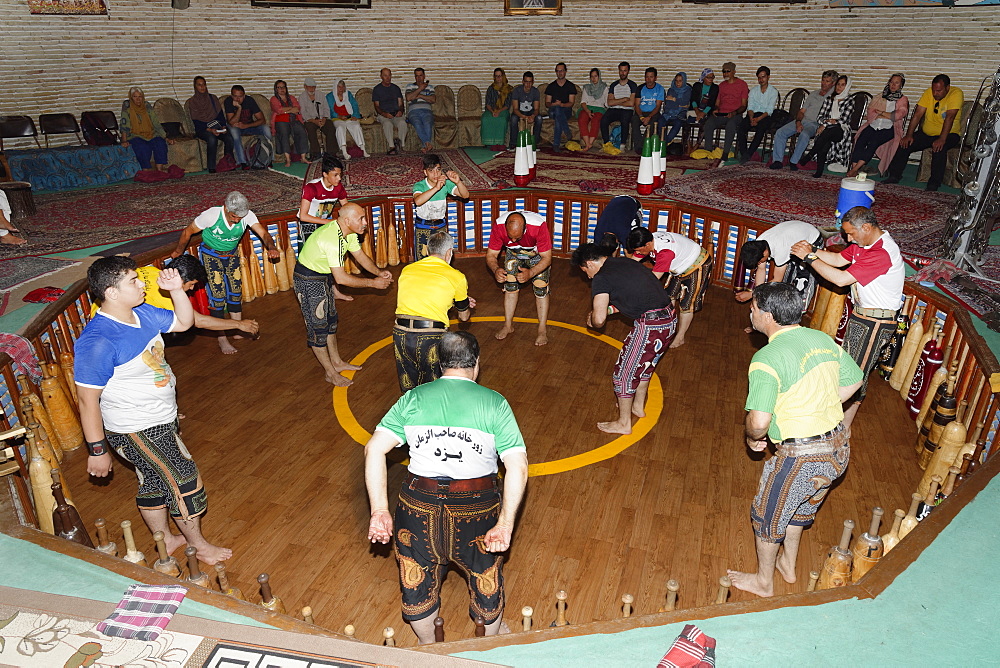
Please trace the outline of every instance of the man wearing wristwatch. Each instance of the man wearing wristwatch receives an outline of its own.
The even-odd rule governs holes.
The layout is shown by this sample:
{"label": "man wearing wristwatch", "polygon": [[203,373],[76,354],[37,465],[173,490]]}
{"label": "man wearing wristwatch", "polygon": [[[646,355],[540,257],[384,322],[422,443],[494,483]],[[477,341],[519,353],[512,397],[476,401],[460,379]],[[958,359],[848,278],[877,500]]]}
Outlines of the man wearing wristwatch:
{"label": "man wearing wristwatch", "polygon": [[895,319],[901,304],[904,275],[903,263],[898,246],[891,236],[878,225],[874,212],[865,207],[857,206],[847,211],[842,219],[843,233],[852,244],[839,253],[821,250],[815,252],[809,242],[801,241],[792,246],[791,252],[805,262],[821,277],[839,286],[851,286],[853,309],[842,346],[854,359],[862,370],[864,379],[860,389],[851,399],[845,413],[844,423],[848,431],[866,393],[869,374],[877,363],[881,349],[888,343],[896,326]]}
{"label": "man wearing wristwatch", "polygon": [[[209,565],[231,558],[231,550],[208,543],[201,532],[200,519],[207,509],[207,495],[198,470],[177,433],[176,380],[164,356],[162,333],[186,331],[194,323],[194,312],[177,269],[163,269],[157,281],[161,290],[169,292],[174,311],[145,304],[145,285],[137,273],[134,260],[121,256],[113,256],[95,261],[88,270],[90,295],[101,306],[76,343],[74,373],[78,391],[81,420],[89,456],[87,462],[88,474],[104,479],[113,467],[112,448],[135,467],[140,482],[136,501],[140,513],[150,532],[163,531],[168,554],[187,544],[197,548],[199,560]],[[182,533],[175,536],[169,527],[168,511]]]}

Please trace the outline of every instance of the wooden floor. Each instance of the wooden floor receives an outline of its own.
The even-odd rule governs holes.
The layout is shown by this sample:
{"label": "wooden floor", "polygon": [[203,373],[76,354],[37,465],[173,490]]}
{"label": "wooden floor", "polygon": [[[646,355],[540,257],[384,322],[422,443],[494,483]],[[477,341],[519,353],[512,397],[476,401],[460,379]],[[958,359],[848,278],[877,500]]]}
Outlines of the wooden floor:
{"label": "wooden floor", "polygon": [[[711,287],[703,311],[695,317],[686,346],[668,353],[657,368],[665,396],[662,417],[645,438],[612,459],[568,472],[531,478],[506,568],[507,619],[513,627],[523,605],[534,606],[536,624],[548,625],[554,617],[554,592],[566,589],[570,623],[619,617],[622,593],[632,593],[638,615],[658,610],[669,578],[680,581],[679,608],[710,604],[725,568],[752,569],[756,565],[748,511],[764,460],[745,449],[742,432],[748,361],[764,337],[744,334],[749,308],[735,303],[729,291]],[[340,426],[332,410],[331,392],[304,340],[304,329],[294,296],[287,291],[246,304],[245,313],[261,322],[260,340],[237,342],[238,355],[222,357],[211,337],[200,336],[167,352],[177,378],[184,440],[198,463],[210,494],[204,532],[210,539],[235,550],[228,571],[235,585],[259,600],[255,577],[265,571],[290,612],[311,605],[317,624],[338,631],[353,623],[361,640],[378,643],[384,626],[394,626],[399,644],[409,647],[416,639],[400,618],[397,567],[389,549],[366,542],[369,512],[364,484],[362,448]],[[605,343],[566,329],[550,327],[548,347],[533,347],[534,326],[525,324],[503,343],[492,338],[496,322],[471,323],[482,345],[482,383],[505,394],[527,439],[529,462],[548,461],[591,450],[610,441],[594,425],[615,415],[610,375],[616,351]],[[897,394],[880,380],[873,380],[870,395],[854,426],[852,462],[803,539],[796,584],[776,583],[776,593],[804,591],[809,570],[818,570],[829,546],[837,541],[846,517],[866,527],[872,506],[904,509],[919,478],[912,447],[915,431]],[[87,481],[82,449],[69,458],[69,483],[85,521],[132,519],[140,549],[151,555],[154,547],[134,505],[135,477],[121,465],[109,486]],[[389,335],[396,292],[357,292],[353,303],[339,302],[341,351],[347,359]],[[370,431],[399,395],[390,346],[374,352],[347,395],[359,424]],[[550,319],[582,326],[589,308],[589,283],[566,260],[555,260]],[[464,581],[453,571],[444,585],[442,608],[448,640],[473,636]],[[502,295],[478,258],[455,260],[469,278],[478,316],[502,315]],[[621,341],[628,327],[616,317],[605,332]],[[534,317],[533,298],[524,295],[517,315]],[[404,468],[390,467],[390,490],[397,490]],[[730,601],[753,597],[734,590]]]}

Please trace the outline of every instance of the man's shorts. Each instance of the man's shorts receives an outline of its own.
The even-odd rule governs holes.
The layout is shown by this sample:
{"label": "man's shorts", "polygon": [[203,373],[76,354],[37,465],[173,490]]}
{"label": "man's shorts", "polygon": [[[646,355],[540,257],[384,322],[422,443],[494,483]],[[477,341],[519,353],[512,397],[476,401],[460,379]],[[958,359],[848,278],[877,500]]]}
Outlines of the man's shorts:
{"label": "man's shorts", "polygon": [[333,291],[334,282],[332,274],[319,274],[297,263],[293,273],[293,287],[301,309],[306,328],[307,342],[310,347],[326,347],[327,337],[337,333],[338,319]]}
{"label": "man's shorts", "polygon": [[408,623],[423,619],[435,613],[440,608],[440,590],[450,563],[454,563],[467,579],[470,597],[469,617],[482,616],[487,624],[494,623],[502,613],[504,605],[502,554],[485,550],[484,536],[497,522],[501,506],[501,496],[496,488],[480,491],[439,494],[416,489],[404,482],[394,516],[394,548],[397,556],[402,597],[402,616]]}
{"label": "man's shorts", "polygon": [[[542,255],[536,251],[521,251],[517,252],[505,247],[505,253],[503,265],[507,275],[503,287],[506,292],[516,292],[528,284],[516,281],[518,273],[521,268],[531,269],[541,261]],[[551,265],[530,280],[535,296],[540,298],[548,295],[551,270]]]}
{"label": "man's shorts", "polygon": [[[841,424],[829,433],[828,437],[789,447],[783,447],[786,443],[779,444],[777,454],[766,462],[755,498],[751,507],[751,520],[755,535],[763,541],[769,543],[783,542],[788,525],[805,527],[810,526],[832,483],[843,474],[848,466],[850,451],[846,428]],[[790,456],[782,452],[795,452],[795,448],[808,448],[808,454]]]}
{"label": "man's shorts", "polygon": [[703,261],[683,275],[675,277],[670,281],[671,297],[678,300],[678,310],[682,313],[693,313],[702,310],[704,297],[711,280],[714,259],[711,253],[706,253]]}
{"label": "man's shorts", "polygon": [[866,395],[870,373],[877,365],[883,347],[887,345],[896,329],[895,316],[888,318],[873,318],[852,312],[849,318],[842,347],[855,361],[863,372],[863,383],[861,387],[852,398],[856,402],[862,401]]}

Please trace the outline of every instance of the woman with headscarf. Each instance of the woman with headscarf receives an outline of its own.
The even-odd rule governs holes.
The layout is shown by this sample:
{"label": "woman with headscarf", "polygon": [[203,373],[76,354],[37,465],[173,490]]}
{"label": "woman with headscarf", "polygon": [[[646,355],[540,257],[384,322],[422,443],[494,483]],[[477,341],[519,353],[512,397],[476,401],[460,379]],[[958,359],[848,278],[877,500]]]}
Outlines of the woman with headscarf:
{"label": "woman with headscarf", "polygon": [[510,95],[513,90],[502,68],[495,68],[493,75],[493,83],[487,88],[485,102],[485,109],[481,117],[481,141],[484,146],[499,148],[506,147],[506,133],[509,120]]}
{"label": "woman with headscarf", "polygon": [[850,168],[846,175],[853,178],[874,155],[879,157],[878,171],[884,175],[887,171],[903,135],[903,124],[908,112],[908,98],[901,93],[906,80],[902,73],[895,73],[890,78],[881,95],[873,99],[866,110],[866,121],[855,134],[854,148],[850,156]]}
{"label": "woman with headscarf", "polygon": [[669,144],[683,128],[692,97],[692,87],[687,84],[687,76],[685,72],[678,72],[672,81],[671,86],[667,89],[665,100],[662,107],[662,115],[664,127],[669,128],[664,140],[664,144]]}
{"label": "woman with headscarf", "polygon": [[[290,166],[293,154],[300,155],[300,162],[307,163],[308,139],[305,128],[302,123],[299,103],[295,96],[289,94],[286,82],[282,80],[277,80],[274,85],[274,95],[270,100],[271,115],[270,124],[272,134],[276,139],[276,153],[285,155],[285,167]],[[290,136],[293,141],[290,146]]]}
{"label": "woman with headscarf", "polygon": [[331,111],[343,160],[347,161],[351,159],[347,149],[346,136],[348,131],[365,158],[370,157],[366,150],[364,137],[360,122],[361,115],[357,101],[347,88],[345,80],[341,79],[337,83],[335,90],[327,94],[326,99]]}
{"label": "woman with headscarf", "polygon": [[[690,103],[690,109],[687,114],[689,124],[701,127],[710,113],[716,108],[719,89],[718,85],[714,83],[716,73],[710,68],[704,68],[696,84],[692,88]],[[692,143],[696,145],[697,141]]]}
{"label": "woman with headscarf", "polygon": [[166,171],[168,162],[168,144],[175,144],[174,140],[166,138],[166,134],[151,104],[147,103],[140,87],[132,87],[129,91],[129,98],[123,102],[119,124],[122,146],[126,147],[131,146],[142,170],[149,170],[151,166],[153,170]]}
{"label": "woman with headscarf", "polygon": [[[813,178],[821,177],[828,162],[845,163],[849,160],[852,135],[850,129],[850,124],[855,102],[850,94],[851,82],[849,76],[841,75],[836,82],[833,95],[828,96],[819,112],[820,127],[814,137],[812,148],[799,159],[798,166],[804,166],[815,157],[817,165]],[[841,171],[847,171],[844,166]]]}
{"label": "woman with headscarf", "polygon": [[600,70],[596,68],[591,68],[589,76],[589,83],[582,85],[581,106],[578,121],[578,126],[583,143],[582,150],[589,151],[599,136],[601,120],[607,108],[608,85],[602,81]]}
{"label": "woman with headscarf", "polygon": [[194,124],[196,136],[207,143],[207,168],[210,173],[215,173],[216,169],[217,147],[219,141],[224,142],[224,155],[232,157],[234,148],[232,137],[228,132],[226,118],[219,100],[215,95],[208,93],[205,77],[197,76],[193,80],[194,94],[185,104]]}

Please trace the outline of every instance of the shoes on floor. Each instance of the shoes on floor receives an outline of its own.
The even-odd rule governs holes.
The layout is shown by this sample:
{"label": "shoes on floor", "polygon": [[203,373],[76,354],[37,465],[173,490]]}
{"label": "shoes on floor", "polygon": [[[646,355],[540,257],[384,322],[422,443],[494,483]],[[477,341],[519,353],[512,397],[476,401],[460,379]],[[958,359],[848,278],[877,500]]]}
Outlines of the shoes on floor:
{"label": "shoes on floor", "polygon": [[770,162],[769,168],[774,170],[778,170],[782,169],[783,165],[781,161],[776,161]]}
{"label": "shoes on floor", "polygon": [[932,192],[936,192],[940,188],[939,184],[932,184],[929,181],[925,187],[925,191]]}
{"label": "shoes on floor", "polygon": [[712,154],[708,151],[704,149],[697,149],[692,151],[689,158],[696,159],[707,159],[712,157]]}
{"label": "shoes on floor", "polygon": [[723,153],[722,148],[717,148],[710,152],[710,157],[714,159],[723,159]]}
{"label": "shoes on floor", "polygon": [[614,146],[614,144],[610,142],[606,142],[602,147],[603,152],[608,155],[616,156],[621,154],[622,150]]}
{"label": "shoes on floor", "polygon": [[789,169],[792,171],[797,171],[799,168],[797,164],[793,162],[789,162]]}
{"label": "shoes on floor", "polygon": [[891,176],[891,175],[884,178],[881,182],[884,184],[897,184],[900,182],[901,178],[897,176]]}
{"label": "shoes on floor", "polygon": [[740,156],[740,164],[744,164],[748,163],[751,159],[752,158],[752,154],[747,153]]}

